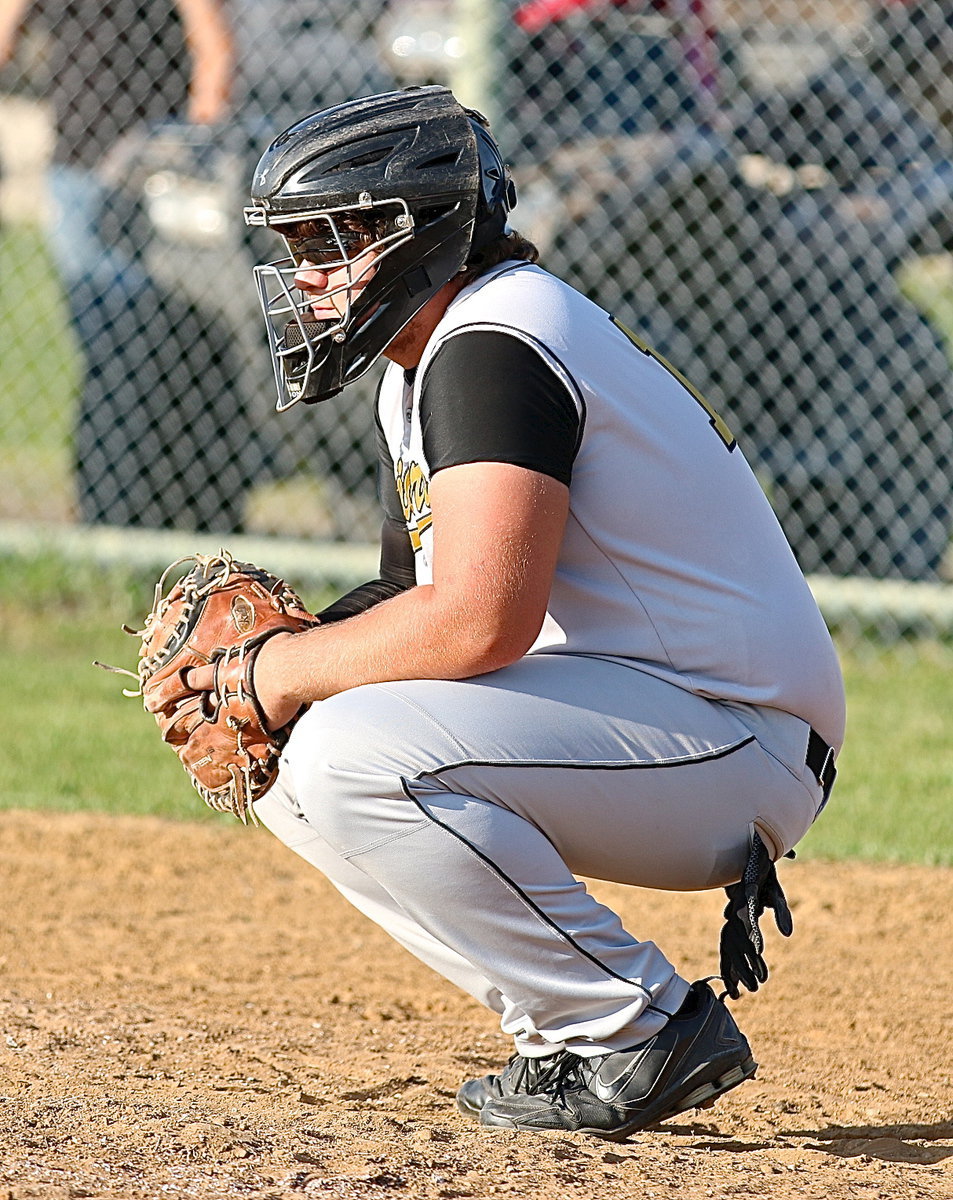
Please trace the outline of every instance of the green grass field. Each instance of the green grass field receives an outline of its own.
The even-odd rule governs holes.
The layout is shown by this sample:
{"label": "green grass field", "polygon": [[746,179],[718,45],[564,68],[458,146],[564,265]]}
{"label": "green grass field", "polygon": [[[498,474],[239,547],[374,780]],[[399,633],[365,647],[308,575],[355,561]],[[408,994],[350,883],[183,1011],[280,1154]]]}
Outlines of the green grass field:
{"label": "green grass field", "polygon": [[1,803],[7,807],[71,810],[90,809],[118,813],[153,814],[200,819],[218,819],[197,799],[173,753],[159,740],[154,724],[137,700],[123,697],[122,688],[134,682],[92,667],[94,658],[129,668],[135,665],[138,643],[119,629],[124,621],[134,625],[151,607],[147,586],[132,575],[113,571],[105,577],[98,571],[45,559],[31,562],[3,558],[0,562],[0,668],[12,686],[8,704],[9,733],[0,752],[3,782]]}
{"label": "green grass field", "polygon": [[[201,820],[232,820],[209,812],[193,792],[172,751],[160,742],[154,725],[137,700],[122,697],[124,679],[92,668],[93,658],[131,668],[139,643],[119,630],[122,622],[137,623],[151,606],[151,582],[130,573],[69,565],[48,557],[34,561],[0,557],[0,667],[8,688],[7,721],[0,757],[3,785],[0,806],[56,810],[95,810]],[[829,808],[801,846],[803,856],[953,864],[953,745],[947,716],[953,709],[953,665],[949,651],[927,642],[917,648],[852,650],[843,655],[849,702],[849,735],[840,763],[840,778]],[[316,605],[324,601],[299,584],[306,600]]]}
{"label": "green grass field", "polygon": [[80,363],[63,295],[39,230],[26,225],[0,230],[0,278],[3,287],[0,314],[0,471],[5,484],[0,499],[0,516],[60,519],[71,510],[70,444],[75,398],[79,384]]}

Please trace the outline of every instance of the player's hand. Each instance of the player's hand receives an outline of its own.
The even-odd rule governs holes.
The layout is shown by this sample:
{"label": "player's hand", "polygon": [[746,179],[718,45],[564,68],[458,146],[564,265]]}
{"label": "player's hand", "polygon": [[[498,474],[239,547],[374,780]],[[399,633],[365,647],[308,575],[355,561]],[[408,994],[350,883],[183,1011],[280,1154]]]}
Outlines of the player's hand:
{"label": "player's hand", "polygon": [[[277,643],[289,641],[293,634],[280,634],[273,638],[261,648],[256,659],[254,681],[257,700],[266,718],[266,728],[272,731],[281,728],[297,715],[301,703],[288,697],[281,682],[283,674],[276,660]],[[186,685],[195,692],[214,692],[215,672],[213,665],[188,670],[185,679]]]}

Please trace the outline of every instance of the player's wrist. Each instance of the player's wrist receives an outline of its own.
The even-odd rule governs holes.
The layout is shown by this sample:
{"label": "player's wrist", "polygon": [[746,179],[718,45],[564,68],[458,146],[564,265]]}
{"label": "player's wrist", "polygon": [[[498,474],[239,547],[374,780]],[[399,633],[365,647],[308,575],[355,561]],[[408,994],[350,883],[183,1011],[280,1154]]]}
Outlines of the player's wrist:
{"label": "player's wrist", "polygon": [[294,670],[295,650],[293,644],[300,635],[284,631],[269,638],[258,650],[254,665],[254,683],[258,702],[266,718],[267,728],[273,731],[289,723],[308,700]]}

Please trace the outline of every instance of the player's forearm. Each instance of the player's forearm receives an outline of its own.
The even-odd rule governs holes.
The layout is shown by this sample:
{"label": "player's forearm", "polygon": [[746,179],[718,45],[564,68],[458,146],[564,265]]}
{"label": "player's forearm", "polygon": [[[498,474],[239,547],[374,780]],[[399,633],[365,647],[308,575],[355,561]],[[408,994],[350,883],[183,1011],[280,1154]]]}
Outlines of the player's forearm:
{"label": "player's forearm", "polygon": [[230,98],[235,64],[235,47],[232,31],[224,8],[219,0],[176,0],[182,16],[192,67],[189,100],[189,117],[195,123],[213,123],[226,115],[228,102]]}
{"label": "player's forearm", "polygon": [[470,603],[442,598],[433,586],[416,587],[347,620],[320,627],[304,635],[276,639],[263,649],[256,671],[259,692],[268,708],[273,704],[282,712],[363,684],[415,678],[460,679],[482,674],[512,663],[528,649],[532,641],[502,617],[495,619],[493,611],[474,612],[480,598],[471,596]]}
{"label": "player's forearm", "polygon": [[30,0],[0,0],[0,65],[4,65],[13,55],[20,27]]}

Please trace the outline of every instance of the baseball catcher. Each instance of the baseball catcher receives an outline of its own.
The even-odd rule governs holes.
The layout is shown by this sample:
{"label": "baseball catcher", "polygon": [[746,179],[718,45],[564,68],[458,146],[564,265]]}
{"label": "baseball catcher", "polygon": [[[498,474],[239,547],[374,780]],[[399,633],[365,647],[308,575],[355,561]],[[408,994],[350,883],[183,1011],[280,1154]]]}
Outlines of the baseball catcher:
{"label": "baseball catcher", "polygon": [[[263,152],[245,221],[274,234],[278,258],[255,269],[281,407],[327,401],[386,357],[375,413],[383,514],[380,574],[320,613],[320,624],[262,641],[247,653],[215,655],[221,636],[200,647],[209,664],[185,673],[144,635],[143,696],[181,750],[212,714],[233,710],[227,696],[254,693],[258,730],[291,729],[273,787],[251,803],[259,820],[330,879],[344,896],[412,952],[496,1013],[516,1052],[500,1072],[463,1082],[456,1099],[461,1112],[486,1126],[584,1132],[613,1140],[713,1100],[752,1077],[757,1061],[726,1003],[707,982],[687,980],[654,942],[640,939],[584,886],[580,876],[677,891],[727,888],[721,967],[727,996],[763,984],[767,971],[759,920],[770,907],[783,934],[791,927],[775,865],[802,838],[828,799],[845,726],[839,663],[820,612],[769,505],[728,426],[699,393],[631,329],[539,265],[537,249],[508,224],[516,193],[486,121],[438,86],[359,99],[301,119]],[[213,785],[234,796],[241,770]],[[183,760],[205,760],[204,738]]]}
{"label": "baseball catcher", "polygon": [[[278,634],[300,632],[319,624],[294,591],[280,579],[253,564],[238,562],[223,549],[218,555],[178,559],[164,571],[156,586],[154,605],[139,632],[123,627],[141,639],[137,677],[140,687],[124,694],[142,697],[145,708],[154,715],[164,740],[175,750],[196,791],[214,810],[231,812],[244,822],[254,814],[253,803],[266,793],[277,777],[279,756],[298,714],[289,717],[279,728],[270,728],[256,696],[254,667],[263,644]],[[190,683],[190,672],[203,668],[211,669],[209,690],[195,690]],[[164,592],[176,569],[190,562],[195,564]]]}

